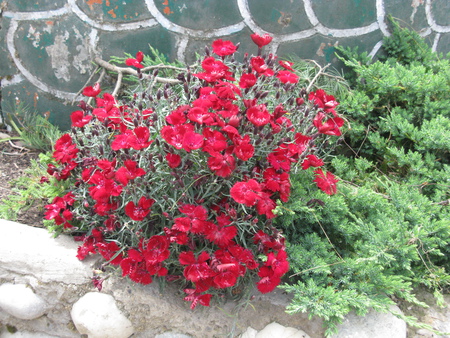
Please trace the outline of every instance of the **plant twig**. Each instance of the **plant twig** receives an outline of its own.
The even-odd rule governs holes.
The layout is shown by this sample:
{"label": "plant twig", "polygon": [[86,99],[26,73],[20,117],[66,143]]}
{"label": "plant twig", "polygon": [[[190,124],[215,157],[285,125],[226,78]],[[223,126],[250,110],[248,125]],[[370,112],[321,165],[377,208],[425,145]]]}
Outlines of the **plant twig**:
{"label": "plant twig", "polygon": [[[93,60],[100,66],[109,71],[118,73],[118,80],[114,89],[113,96],[117,95],[121,85],[122,79],[124,74],[135,75],[133,76],[138,76],[139,73],[134,69],[130,67],[122,67],[116,66],[106,61],[105,61],[98,57]],[[140,72],[148,71],[154,69],[166,69],[179,70],[181,71],[185,69],[173,66],[160,64],[160,65],[151,66],[143,68]],[[181,83],[181,81],[177,79],[172,79],[155,76],[153,81],[162,83],[175,84]]]}
{"label": "plant twig", "polygon": [[120,71],[118,71],[118,73],[116,85],[113,92],[112,91],[112,96],[116,97],[118,93],[121,86],[123,77],[123,73]]}
{"label": "plant twig", "polygon": [[316,61],[312,60],[311,60],[319,69],[318,73],[317,73],[311,81],[307,88],[306,87],[306,92],[309,92],[314,83],[317,79],[319,76],[323,75],[326,69],[331,65],[330,63],[323,67],[320,66]]}

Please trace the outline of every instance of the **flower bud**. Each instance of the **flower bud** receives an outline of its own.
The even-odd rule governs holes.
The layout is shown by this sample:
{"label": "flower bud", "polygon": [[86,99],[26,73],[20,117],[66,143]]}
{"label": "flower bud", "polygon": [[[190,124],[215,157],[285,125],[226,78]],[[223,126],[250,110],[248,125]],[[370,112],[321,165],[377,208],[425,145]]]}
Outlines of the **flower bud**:
{"label": "flower bud", "polygon": [[153,72],[153,76],[156,77],[158,75],[159,71],[159,69],[155,69]]}
{"label": "flower bud", "polygon": [[82,99],[78,105],[78,107],[85,111],[87,107],[87,105],[85,101],[83,100]]}
{"label": "flower bud", "polygon": [[205,54],[208,56],[210,56],[210,51],[208,47],[206,45],[205,48]]}
{"label": "flower bud", "polygon": [[159,101],[160,100],[162,96],[162,93],[161,89],[158,89],[157,93],[156,94],[157,100]]}
{"label": "flower bud", "polygon": [[243,59],[243,63],[246,64],[248,61],[248,57],[250,55],[246,52],[244,55]]}

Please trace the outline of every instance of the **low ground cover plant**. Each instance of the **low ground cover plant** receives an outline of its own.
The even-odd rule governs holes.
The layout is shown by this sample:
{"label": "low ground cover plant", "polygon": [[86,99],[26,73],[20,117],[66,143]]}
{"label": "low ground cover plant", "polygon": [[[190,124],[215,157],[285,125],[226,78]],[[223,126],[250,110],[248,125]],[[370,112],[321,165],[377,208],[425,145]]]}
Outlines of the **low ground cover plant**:
{"label": "low ground cover plant", "polygon": [[49,165],[48,172],[52,177],[51,185],[56,180],[71,186],[46,206],[46,219],[54,222],[53,231],[73,234],[81,242],[77,257],[81,260],[91,254],[102,254],[107,264],[118,267],[123,275],[138,283],[149,284],[155,279],[180,282],[192,309],[199,304],[208,306],[213,295],[238,294],[255,282],[259,292],[266,293],[277,287],[289,269],[284,237],[273,224],[277,205],[288,201],[291,193],[290,175],[294,172],[314,172],[310,182],[330,196],[337,191],[337,178],[325,169],[320,154],[333,145],[328,140],[340,135],[344,121],[336,112],[337,101],[322,90],[308,92],[300,87],[291,62],[281,60],[271,54],[263,54],[263,47],[271,42],[271,37],[254,34],[252,38],[258,48],[255,55],[243,54],[243,62],[237,62],[235,56],[238,46],[229,41],[216,40],[196,64],[178,72],[176,81],[159,85],[157,81],[158,72],[145,66],[145,56],[140,52],[124,61],[136,78],[120,101],[110,93],[102,92],[99,84],[84,88],[83,95],[94,98],[93,105],[81,101],[79,109],[71,114],[72,129],[56,141],[53,154],[55,163]]}
{"label": "low ground cover plant", "polygon": [[[391,19],[392,35],[384,40],[382,57],[376,61],[370,61],[365,54],[357,54],[354,50],[340,48],[338,54],[349,68],[345,74],[351,86],[350,92],[336,95],[344,116],[348,119],[350,128],[343,130],[343,141],[329,156],[329,165],[340,179],[338,194],[330,197],[318,191],[311,190],[306,176],[291,175],[292,193],[290,201],[283,204],[283,215],[275,219],[276,226],[284,231],[291,270],[290,277],[282,287],[295,297],[287,310],[291,313],[304,312],[324,318],[328,335],[336,332],[337,326],[351,310],[363,315],[371,308],[380,311],[391,311],[390,305],[403,302],[427,307],[415,298],[415,288],[423,285],[434,293],[437,304],[443,305],[442,295],[450,290],[450,262],[449,165],[450,61],[432,52],[430,48],[417,33],[401,27]],[[413,318],[397,314],[409,324],[433,330]]]}

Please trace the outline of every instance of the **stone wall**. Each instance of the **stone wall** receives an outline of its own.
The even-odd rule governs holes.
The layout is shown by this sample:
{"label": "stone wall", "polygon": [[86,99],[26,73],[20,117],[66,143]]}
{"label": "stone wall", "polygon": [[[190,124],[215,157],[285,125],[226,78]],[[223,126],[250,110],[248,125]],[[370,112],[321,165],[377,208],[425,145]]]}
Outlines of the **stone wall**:
{"label": "stone wall", "polygon": [[280,1],[266,0],[78,0],[0,0],[0,56],[1,60],[0,73],[1,104],[4,111],[11,109],[18,100],[48,116],[50,120],[64,128],[69,128],[69,114],[74,108],[72,103],[95,69],[92,61],[95,55],[107,60],[114,55],[122,56],[125,51],[133,55],[139,50],[149,52],[149,44],[162,52],[171,60],[178,59],[188,63],[194,59],[195,51],[201,50],[218,37],[242,43],[242,50],[255,50],[248,36],[253,32],[271,34],[274,38],[270,50],[282,57],[294,54],[306,59],[314,59],[323,64],[330,63],[338,65],[333,55],[335,45],[357,46],[375,56],[379,50],[382,38],[389,34],[385,18],[389,14],[399,19],[406,25],[420,32],[437,52],[450,52],[450,2],[446,0],[287,0]]}

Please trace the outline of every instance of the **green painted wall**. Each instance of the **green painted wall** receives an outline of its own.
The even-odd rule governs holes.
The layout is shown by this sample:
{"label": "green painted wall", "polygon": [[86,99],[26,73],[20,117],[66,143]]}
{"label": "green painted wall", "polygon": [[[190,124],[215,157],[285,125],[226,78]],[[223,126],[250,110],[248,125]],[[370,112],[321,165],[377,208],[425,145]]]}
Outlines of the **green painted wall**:
{"label": "green painted wall", "polygon": [[375,56],[380,47],[383,36],[389,34],[385,20],[387,15],[392,15],[422,34],[436,51],[446,53],[450,50],[450,0],[213,0],[4,0],[0,1],[0,54],[1,102],[3,109],[20,101],[50,116],[50,120],[63,128],[69,128],[69,114],[74,108],[73,101],[95,68],[92,62],[95,55],[107,60],[110,56],[149,50],[149,44],[161,51],[171,60],[179,59],[188,63],[194,60],[195,53],[218,38],[241,42],[241,50],[253,50],[254,46],[248,36],[252,33],[270,33],[274,38],[270,49],[281,57],[296,54],[303,58],[314,59],[322,64],[338,64],[333,54],[335,45],[357,46]]}

